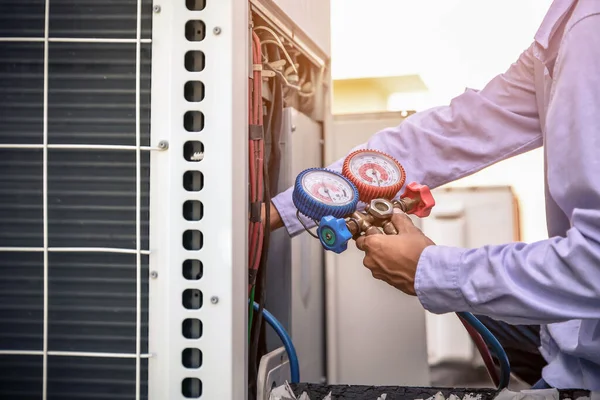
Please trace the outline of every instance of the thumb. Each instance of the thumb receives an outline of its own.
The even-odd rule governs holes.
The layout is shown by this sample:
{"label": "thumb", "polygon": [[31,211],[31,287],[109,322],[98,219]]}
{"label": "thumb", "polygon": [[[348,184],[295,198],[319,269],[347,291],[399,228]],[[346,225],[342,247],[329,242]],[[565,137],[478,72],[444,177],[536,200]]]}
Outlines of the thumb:
{"label": "thumb", "polygon": [[406,232],[410,228],[415,226],[412,221],[408,215],[399,209],[395,208],[392,216],[391,221],[398,233]]}

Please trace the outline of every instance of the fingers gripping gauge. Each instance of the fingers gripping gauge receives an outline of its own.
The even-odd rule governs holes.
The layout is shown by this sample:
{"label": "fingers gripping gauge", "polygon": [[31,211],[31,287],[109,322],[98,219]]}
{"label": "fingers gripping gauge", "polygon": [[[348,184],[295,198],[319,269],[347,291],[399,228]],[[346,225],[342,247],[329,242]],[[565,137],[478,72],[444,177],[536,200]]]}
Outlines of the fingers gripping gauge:
{"label": "fingers gripping gauge", "polygon": [[375,150],[365,149],[355,151],[346,157],[343,165],[342,174],[350,180],[357,188],[360,195],[360,201],[367,203],[374,199],[380,198],[387,199],[392,199],[400,190],[405,183],[406,175],[404,169],[399,162],[392,157],[382,152]]}

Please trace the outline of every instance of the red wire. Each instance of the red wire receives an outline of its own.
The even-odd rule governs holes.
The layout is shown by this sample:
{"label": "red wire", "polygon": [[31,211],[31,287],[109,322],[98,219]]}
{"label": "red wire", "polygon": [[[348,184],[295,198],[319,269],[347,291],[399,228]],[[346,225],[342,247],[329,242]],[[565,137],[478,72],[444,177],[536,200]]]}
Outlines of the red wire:
{"label": "red wire", "polygon": [[499,386],[500,379],[494,362],[488,347],[482,337],[475,329],[459,316],[458,317],[465,328],[474,342],[483,360],[489,375],[493,382],[495,386]]}
{"label": "red wire", "polygon": [[[249,138],[249,169],[250,191],[250,202],[253,204],[258,203],[262,203],[264,199],[264,184],[263,180],[264,166],[264,139],[253,140],[253,138]],[[262,127],[263,123],[262,88],[262,71],[256,67],[252,74],[253,78],[249,80],[249,124]],[[262,253],[262,249],[264,237],[264,227],[262,222],[251,222],[249,229],[249,268],[254,271],[258,270]],[[252,59],[253,65],[262,65],[262,57],[261,44],[259,39],[255,32],[252,32]],[[252,283],[250,283],[248,289],[250,293]]]}

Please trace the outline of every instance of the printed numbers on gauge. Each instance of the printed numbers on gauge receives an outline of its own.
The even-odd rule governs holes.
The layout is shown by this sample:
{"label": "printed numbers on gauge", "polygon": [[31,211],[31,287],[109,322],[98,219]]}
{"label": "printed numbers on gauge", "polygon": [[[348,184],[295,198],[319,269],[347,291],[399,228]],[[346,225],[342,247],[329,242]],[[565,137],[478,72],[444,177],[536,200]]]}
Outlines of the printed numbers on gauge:
{"label": "printed numbers on gauge", "polygon": [[354,178],[359,180],[367,184],[380,187],[384,187],[393,186],[402,180],[402,173],[396,162],[385,155],[373,152],[362,152],[353,156],[349,162],[350,172]]}
{"label": "printed numbers on gauge", "polygon": [[334,205],[343,205],[351,203],[354,199],[354,189],[341,177],[328,171],[317,170],[306,173],[302,179],[302,186],[305,192],[313,198],[324,203]]}

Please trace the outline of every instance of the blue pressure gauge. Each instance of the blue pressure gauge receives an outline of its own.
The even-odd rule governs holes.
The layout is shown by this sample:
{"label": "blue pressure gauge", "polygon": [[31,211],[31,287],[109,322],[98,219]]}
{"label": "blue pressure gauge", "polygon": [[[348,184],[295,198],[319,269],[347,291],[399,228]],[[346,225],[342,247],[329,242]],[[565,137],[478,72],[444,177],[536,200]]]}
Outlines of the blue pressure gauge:
{"label": "blue pressure gauge", "polygon": [[331,216],[335,218],[343,218],[355,211],[358,203],[359,197],[358,191],[354,185],[346,178],[337,172],[322,168],[311,168],[302,172],[297,176],[293,192],[293,203],[300,213],[313,220],[319,221],[326,216]]}

